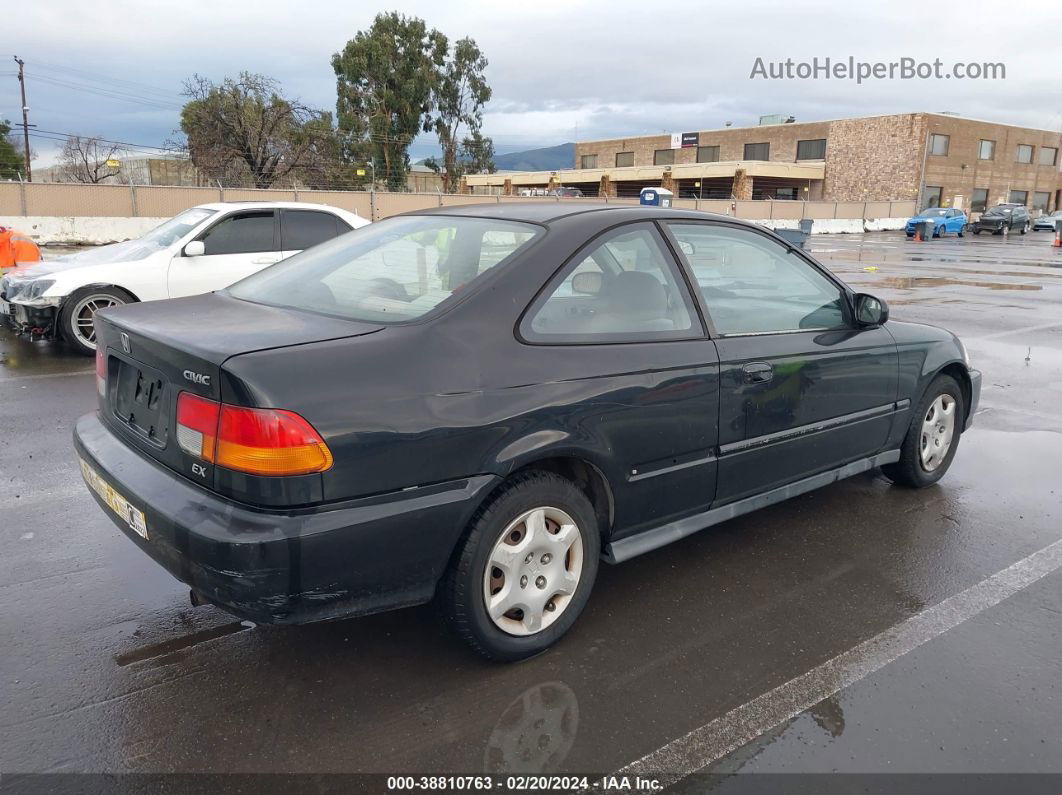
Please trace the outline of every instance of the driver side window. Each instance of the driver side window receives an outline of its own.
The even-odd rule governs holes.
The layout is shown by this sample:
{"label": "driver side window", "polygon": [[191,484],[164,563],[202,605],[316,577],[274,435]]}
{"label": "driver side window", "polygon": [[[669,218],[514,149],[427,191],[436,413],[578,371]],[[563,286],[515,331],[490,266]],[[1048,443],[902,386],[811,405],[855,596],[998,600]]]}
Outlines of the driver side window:
{"label": "driver side window", "polygon": [[236,213],[218,221],[198,238],[204,243],[205,255],[215,255],[269,252],[277,250],[274,223],[274,212],[270,210]]}
{"label": "driver side window", "polygon": [[847,326],[842,289],[804,259],[770,238],[750,230],[718,225],[695,223],[669,223],[670,228],[692,269],[717,333],[721,335],[733,335],[841,328]]}

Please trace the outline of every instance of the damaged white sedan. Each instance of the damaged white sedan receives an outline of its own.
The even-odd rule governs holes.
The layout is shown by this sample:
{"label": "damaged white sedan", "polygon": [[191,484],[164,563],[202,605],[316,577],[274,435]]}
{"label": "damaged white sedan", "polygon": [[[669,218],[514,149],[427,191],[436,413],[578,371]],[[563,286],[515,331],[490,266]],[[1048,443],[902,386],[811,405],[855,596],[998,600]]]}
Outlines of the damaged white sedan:
{"label": "damaged white sedan", "polygon": [[0,278],[0,312],[17,331],[38,338],[67,340],[77,350],[91,356],[96,348],[93,318],[99,309],[129,303],[195,295],[222,289],[286,257],[369,223],[358,215],[335,207],[297,202],[208,203],[184,211],[138,239],[102,247],[17,269]]}

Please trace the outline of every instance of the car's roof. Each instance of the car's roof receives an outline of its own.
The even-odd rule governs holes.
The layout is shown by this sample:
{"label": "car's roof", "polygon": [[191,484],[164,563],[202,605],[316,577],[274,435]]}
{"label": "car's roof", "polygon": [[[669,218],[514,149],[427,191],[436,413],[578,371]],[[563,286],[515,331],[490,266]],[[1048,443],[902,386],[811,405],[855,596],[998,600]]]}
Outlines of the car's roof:
{"label": "car's roof", "polygon": [[564,218],[585,214],[606,212],[626,215],[624,220],[635,220],[640,217],[647,219],[659,218],[722,219],[738,221],[733,217],[693,210],[636,205],[622,205],[603,202],[590,202],[577,199],[571,202],[544,201],[540,202],[486,200],[481,203],[434,208],[412,211],[409,215],[431,214],[485,218],[493,218],[544,224]]}
{"label": "car's roof", "polygon": [[307,202],[262,200],[264,201],[234,201],[203,203],[196,207],[218,211],[225,211],[237,209],[288,209],[321,210],[335,213],[356,215],[357,214],[336,206]]}

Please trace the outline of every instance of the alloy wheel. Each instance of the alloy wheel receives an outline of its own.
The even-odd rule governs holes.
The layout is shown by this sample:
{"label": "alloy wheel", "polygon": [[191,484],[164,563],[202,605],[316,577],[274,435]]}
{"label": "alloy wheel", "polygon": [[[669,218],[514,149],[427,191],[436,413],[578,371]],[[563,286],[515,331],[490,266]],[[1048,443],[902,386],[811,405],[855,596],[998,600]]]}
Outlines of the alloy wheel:
{"label": "alloy wheel", "polygon": [[96,334],[94,326],[94,315],[98,310],[121,305],[125,303],[110,294],[103,294],[93,294],[83,297],[76,303],[70,316],[70,332],[75,336],[78,343],[93,350],[96,346]]}

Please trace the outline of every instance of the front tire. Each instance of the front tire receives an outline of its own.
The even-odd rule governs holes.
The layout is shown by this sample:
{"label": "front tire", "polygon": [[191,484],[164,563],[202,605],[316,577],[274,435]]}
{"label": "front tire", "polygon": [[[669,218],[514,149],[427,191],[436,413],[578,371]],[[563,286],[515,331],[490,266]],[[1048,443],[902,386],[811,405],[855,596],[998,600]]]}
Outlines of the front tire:
{"label": "front tire", "polygon": [[600,533],[594,511],[587,497],[571,482],[550,472],[533,471],[521,474],[504,484],[474,516],[471,525],[439,587],[438,600],[442,613],[459,635],[478,653],[495,661],[516,661],[538,654],[554,644],[571,627],[585,606],[596,577],[600,551]]}
{"label": "front tire", "polygon": [[900,460],[882,467],[883,473],[897,484],[914,488],[924,488],[940,480],[949,468],[958,448],[965,417],[965,407],[962,389],[953,377],[943,374],[936,377],[924,394],[915,409],[910,426],[901,446]]}
{"label": "front tire", "polygon": [[1023,235],[1027,234],[1030,228],[1030,225],[1027,221],[1026,223],[1021,229],[1019,234]]}
{"label": "front tire", "polygon": [[96,346],[93,320],[96,312],[101,309],[133,303],[137,300],[122,288],[110,287],[88,287],[75,291],[63,302],[59,319],[59,333],[79,353],[90,356],[95,354]]}

